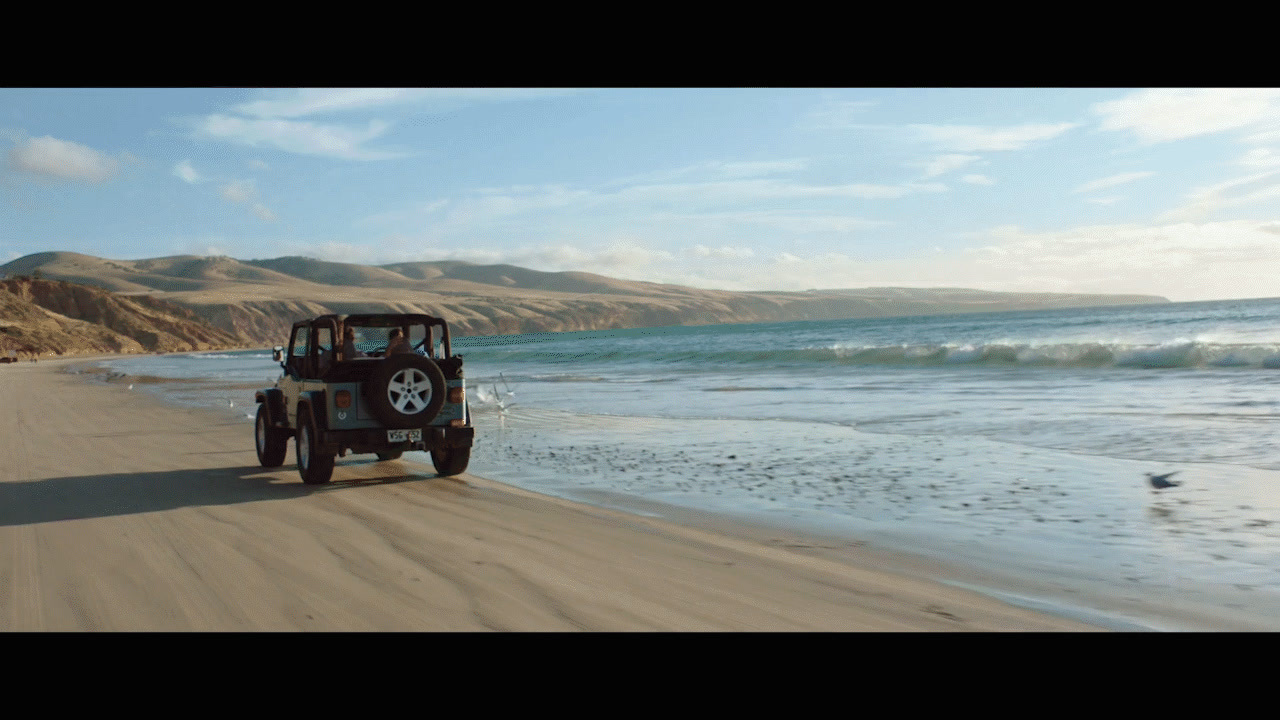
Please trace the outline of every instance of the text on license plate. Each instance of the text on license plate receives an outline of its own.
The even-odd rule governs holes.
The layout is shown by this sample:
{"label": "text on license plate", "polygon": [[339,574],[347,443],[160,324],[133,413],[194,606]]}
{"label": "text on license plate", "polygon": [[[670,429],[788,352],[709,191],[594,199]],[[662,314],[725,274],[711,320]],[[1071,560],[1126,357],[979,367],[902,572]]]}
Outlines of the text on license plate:
{"label": "text on license plate", "polygon": [[414,442],[421,441],[422,437],[422,433],[421,429],[401,429],[399,430],[388,430],[387,433],[388,442],[397,442],[410,441]]}

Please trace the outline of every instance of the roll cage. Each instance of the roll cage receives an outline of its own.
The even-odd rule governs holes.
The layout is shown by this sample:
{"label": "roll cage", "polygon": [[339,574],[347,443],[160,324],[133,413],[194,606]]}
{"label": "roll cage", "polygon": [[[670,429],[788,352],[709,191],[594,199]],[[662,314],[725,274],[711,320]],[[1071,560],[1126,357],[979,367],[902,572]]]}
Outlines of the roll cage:
{"label": "roll cage", "polygon": [[[346,328],[375,329],[385,330],[398,329],[409,339],[415,352],[438,362],[452,358],[451,340],[448,324],[441,318],[423,314],[378,314],[326,315],[293,323],[287,354],[283,353],[284,348],[277,348],[277,358],[285,372],[296,379],[322,379],[339,368],[348,367],[361,359],[384,357],[387,347],[385,337],[381,343],[376,339],[356,344],[365,358],[344,358],[341,351],[343,334]],[[422,328],[420,333],[414,332],[415,328]]]}

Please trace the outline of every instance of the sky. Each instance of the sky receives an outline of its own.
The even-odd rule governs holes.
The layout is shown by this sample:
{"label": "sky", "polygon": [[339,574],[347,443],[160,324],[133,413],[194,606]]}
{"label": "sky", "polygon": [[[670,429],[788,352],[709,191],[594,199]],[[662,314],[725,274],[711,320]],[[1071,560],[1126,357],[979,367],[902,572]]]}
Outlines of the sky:
{"label": "sky", "polygon": [[1246,88],[0,88],[0,263],[44,251],[71,251],[120,260],[188,254],[263,259],[294,255],[373,265],[410,261],[460,260],[728,290],[794,290],[888,286],[1086,293],[1142,293],[1186,301],[1280,296],[1280,89]]}

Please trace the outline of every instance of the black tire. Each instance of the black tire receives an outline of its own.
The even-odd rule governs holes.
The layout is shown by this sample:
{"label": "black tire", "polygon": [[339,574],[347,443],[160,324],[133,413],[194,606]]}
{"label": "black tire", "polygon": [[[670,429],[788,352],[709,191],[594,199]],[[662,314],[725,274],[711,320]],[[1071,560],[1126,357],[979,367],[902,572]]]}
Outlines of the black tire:
{"label": "black tire", "polygon": [[373,415],[389,428],[418,428],[427,426],[438,414],[445,400],[445,379],[440,369],[431,359],[412,353],[390,355],[380,362],[369,381],[364,383],[366,401]]}
{"label": "black tire", "polygon": [[297,427],[295,437],[296,444],[295,451],[299,473],[304,483],[315,485],[328,483],[332,475],[336,458],[335,454],[321,452],[316,443],[315,429],[309,408],[304,405],[298,407],[297,418]]}
{"label": "black tire", "polygon": [[439,476],[452,476],[457,475],[465,471],[469,463],[471,447],[436,448],[430,452],[434,466]]}
{"label": "black tire", "polygon": [[377,457],[379,461],[390,461],[399,459],[402,455],[404,451],[392,451],[388,452],[378,452]]}
{"label": "black tire", "polygon": [[255,424],[255,443],[257,454],[260,464],[264,467],[278,467],[283,464],[287,451],[287,435],[279,429],[271,426],[269,411],[265,403],[259,403]]}

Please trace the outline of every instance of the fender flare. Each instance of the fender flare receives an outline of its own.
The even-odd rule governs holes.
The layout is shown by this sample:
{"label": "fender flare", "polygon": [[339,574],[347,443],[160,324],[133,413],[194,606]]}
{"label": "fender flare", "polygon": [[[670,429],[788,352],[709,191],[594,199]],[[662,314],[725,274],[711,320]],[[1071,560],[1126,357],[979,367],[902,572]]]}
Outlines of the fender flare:
{"label": "fender flare", "polygon": [[255,391],[255,402],[265,404],[268,412],[269,421],[273,424],[283,421],[287,426],[287,411],[285,407],[283,392],[277,388]]}
{"label": "fender flare", "polygon": [[[328,429],[328,424],[326,398],[326,393],[320,389],[301,393],[298,400],[298,410],[305,405],[310,414],[315,430],[313,434],[318,445],[336,452],[336,448],[332,448],[324,442],[325,434]],[[295,428],[295,433],[299,429]]]}
{"label": "fender flare", "polygon": [[316,424],[318,429],[324,431],[328,426],[326,394],[323,390],[313,390],[300,393],[298,401],[298,406],[307,405],[312,418]]}

